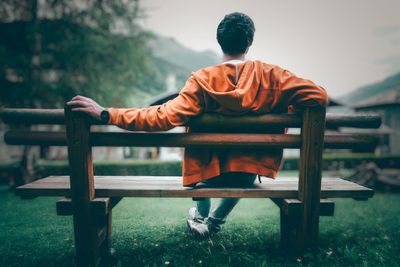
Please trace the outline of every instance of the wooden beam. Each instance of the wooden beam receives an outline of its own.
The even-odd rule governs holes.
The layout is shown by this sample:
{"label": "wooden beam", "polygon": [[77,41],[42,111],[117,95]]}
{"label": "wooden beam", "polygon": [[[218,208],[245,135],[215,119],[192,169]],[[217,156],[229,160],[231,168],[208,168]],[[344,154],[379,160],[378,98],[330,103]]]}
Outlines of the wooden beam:
{"label": "wooden beam", "polygon": [[70,176],[71,194],[73,214],[75,243],[76,257],[76,266],[96,266],[99,253],[98,248],[98,233],[95,218],[91,209],[91,201],[93,200],[95,191],[94,191],[93,168],[91,149],[89,142],[90,127],[85,118],[78,113],[72,112],[70,108],[66,106],[65,110],[66,118],[66,126],[68,141],[68,155],[70,170]]}
{"label": "wooden beam", "polygon": [[348,114],[336,114],[326,114],[326,128],[350,127],[353,128],[376,128],[376,129],[380,127],[382,122],[381,116],[378,114],[368,114],[364,113]]}
{"label": "wooden beam", "polygon": [[65,118],[63,109],[29,109],[19,108],[17,109],[11,108],[0,109],[0,116],[5,124],[65,124]]}
{"label": "wooden beam", "polygon": [[[300,216],[303,210],[303,206],[302,202],[297,199],[293,198],[294,199],[273,199],[275,198],[271,199],[278,207],[283,210],[284,214],[290,217],[296,216],[294,217],[296,217]],[[319,216],[333,216],[334,214],[334,203],[332,200],[326,199],[321,199],[320,202]]]}
{"label": "wooden beam", "polygon": [[374,148],[379,143],[380,137],[369,134],[342,134],[330,135],[328,134],[324,136],[323,147],[325,149],[351,149],[364,148],[362,149],[370,148]]}
{"label": "wooden beam", "polygon": [[252,130],[267,129],[270,127],[277,128],[300,128],[302,119],[300,114],[272,114],[254,115],[232,116],[228,116],[214,113],[212,114],[207,114],[207,113],[194,118],[189,121],[187,126],[191,127],[194,131],[198,132],[209,131],[217,131],[220,129],[241,130],[244,128],[248,130]]}
{"label": "wooden beam", "polygon": [[94,133],[91,137],[92,144],[100,146],[124,146],[128,145],[137,146],[150,146],[173,147],[202,147],[223,148],[234,147],[236,148],[251,149],[262,147],[287,148],[296,148],[300,147],[301,141],[300,135],[296,135],[288,134],[284,135],[280,134],[242,134],[210,133],[173,133],[169,134],[163,133],[138,133],[134,134],[125,132],[126,133]]}
{"label": "wooden beam", "polygon": [[56,211],[57,215],[62,216],[69,216],[73,215],[73,213],[72,202],[70,198],[63,197],[56,202]]}
{"label": "wooden beam", "polygon": [[[105,197],[101,198],[95,198],[91,201],[90,205],[94,216],[98,217],[107,215],[119,202],[122,198],[123,197],[118,197],[110,198]],[[67,198],[63,197],[56,202],[56,207],[57,215],[64,216],[69,216],[73,215],[73,213],[72,202],[70,198]]]}
{"label": "wooden beam", "polygon": [[[184,147],[188,146],[197,147],[217,147],[222,148],[231,147],[257,149],[265,149],[266,147],[285,148],[301,148],[301,139],[299,135],[295,135],[287,134],[283,135],[277,134],[253,134],[199,133],[145,133],[123,132],[97,132],[90,135],[90,144],[93,146],[127,146],[146,147],[150,146],[171,147]],[[66,146],[66,132],[31,131],[14,131],[7,131],[4,138],[7,144],[12,145],[33,145],[62,146]],[[325,135],[324,148],[345,149],[351,149],[371,147],[375,147],[378,142],[378,138],[370,135],[352,134],[345,134],[341,135]]]}
{"label": "wooden beam", "polygon": [[101,260],[100,266],[113,266],[115,265],[111,264],[113,251],[112,246],[112,209],[110,209],[108,213],[102,217],[102,222],[105,228],[105,236],[103,242],[100,244],[99,249]]}
{"label": "wooden beam", "polygon": [[298,256],[299,253],[295,250],[297,250],[296,244],[298,235],[299,222],[301,219],[301,217],[289,216],[281,209],[280,210],[280,243],[281,251],[285,254]]}
{"label": "wooden beam", "polygon": [[[301,115],[297,114],[272,114],[235,116],[228,116],[217,114],[207,114],[207,113],[193,119],[186,125],[202,131],[207,130],[214,131],[221,128],[241,130],[244,128],[251,130],[260,129],[265,129],[265,124],[269,127],[297,128],[301,127],[302,123]],[[64,110],[60,109],[21,109],[5,108],[0,111],[0,116],[5,123],[12,124],[65,124]],[[347,127],[360,128],[379,128],[381,121],[379,114],[327,114],[326,121],[327,128]],[[90,120],[90,124],[102,124],[98,121]]]}
{"label": "wooden beam", "polygon": [[33,145],[54,146],[67,146],[67,136],[66,132],[39,131],[28,131],[16,130],[12,130],[6,132],[4,136],[4,141],[9,145]]}
{"label": "wooden beam", "polygon": [[[298,198],[298,177],[279,177],[274,180],[266,178],[262,178],[262,184],[257,183],[249,188],[229,188],[221,187],[199,188],[182,187],[182,177],[178,176],[96,176],[94,180],[95,184],[95,197],[192,197],[198,198],[211,197],[233,197],[256,198]],[[15,193],[19,196],[70,196],[70,188],[69,177],[65,176],[51,176],[16,188]],[[321,198],[367,198],[373,196],[373,190],[349,181],[334,177],[326,177],[322,179],[321,188]]]}
{"label": "wooden beam", "polygon": [[97,247],[100,247],[101,245],[105,240],[107,236],[107,228],[105,224],[104,226],[104,222],[101,222],[97,221],[98,226],[96,228],[97,237],[96,244]]}
{"label": "wooden beam", "polygon": [[[171,147],[200,146],[217,147],[221,148],[226,147],[250,148],[265,147],[274,147],[299,148],[301,143],[301,139],[299,135],[261,134],[228,134],[206,133],[145,133],[123,132],[98,132],[90,134],[90,144],[93,146],[132,146],[143,147],[154,146]],[[66,136],[64,132],[34,131],[10,131],[5,134],[5,140],[7,144],[16,145],[47,145],[62,146],[66,144]]]}
{"label": "wooden beam", "polygon": [[322,158],[324,139],[325,117],[325,108],[308,108],[304,110],[303,115],[302,138],[302,143],[300,159],[299,181],[298,190],[299,194],[298,199],[302,202],[303,206],[302,213],[300,217],[300,223],[298,227],[296,247],[296,254],[301,254],[307,249],[316,249],[317,245],[319,228],[319,207],[321,196]]}

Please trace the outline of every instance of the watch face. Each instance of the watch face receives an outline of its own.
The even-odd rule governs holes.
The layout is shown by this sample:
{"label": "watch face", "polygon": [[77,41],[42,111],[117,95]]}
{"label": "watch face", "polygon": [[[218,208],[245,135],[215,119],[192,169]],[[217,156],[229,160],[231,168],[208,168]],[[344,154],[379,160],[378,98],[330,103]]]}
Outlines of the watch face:
{"label": "watch face", "polygon": [[107,122],[108,124],[109,118],[109,114],[107,110],[103,110],[101,113],[101,121],[106,124]]}

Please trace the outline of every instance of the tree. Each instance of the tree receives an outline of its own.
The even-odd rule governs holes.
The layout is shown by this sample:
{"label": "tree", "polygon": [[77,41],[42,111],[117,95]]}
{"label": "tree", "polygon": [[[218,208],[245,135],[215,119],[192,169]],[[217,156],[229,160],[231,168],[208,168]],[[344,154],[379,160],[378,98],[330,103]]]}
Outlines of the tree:
{"label": "tree", "polygon": [[121,0],[104,0],[100,1],[90,0],[3,0],[0,5],[0,35],[2,39],[0,45],[0,104],[4,106],[25,107],[62,107],[64,102],[77,94],[93,97],[105,105],[131,105],[140,103],[127,103],[137,95],[158,90],[164,86],[163,77],[159,73],[153,56],[146,43],[152,35],[141,29],[136,22],[144,15],[137,0],[133,1]]}

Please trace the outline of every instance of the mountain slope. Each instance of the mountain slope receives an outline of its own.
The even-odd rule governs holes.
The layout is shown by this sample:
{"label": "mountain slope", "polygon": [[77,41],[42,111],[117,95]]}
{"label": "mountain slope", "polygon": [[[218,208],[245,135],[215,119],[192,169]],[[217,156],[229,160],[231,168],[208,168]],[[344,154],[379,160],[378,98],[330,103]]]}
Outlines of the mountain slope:
{"label": "mountain slope", "polygon": [[[149,96],[150,100],[154,99],[156,95],[165,94],[167,89],[167,82],[168,78],[174,77],[175,87],[174,91],[178,92],[182,88],[192,72],[205,67],[218,64],[220,60],[219,56],[214,52],[208,50],[199,52],[184,46],[172,38],[164,37],[153,32],[153,38],[148,43],[151,49],[155,68],[154,74],[149,82],[149,88],[153,83],[153,87],[158,87],[150,93]],[[150,101],[146,98],[146,102]]]}
{"label": "mountain slope", "polygon": [[201,68],[217,64],[220,60],[217,54],[212,51],[208,50],[200,52],[195,51],[182,45],[174,39],[157,35],[150,43],[150,46],[155,56],[185,69],[189,71],[195,71]]}
{"label": "mountain slope", "polygon": [[339,98],[339,102],[346,104],[350,106],[356,106],[362,103],[366,103],[376,97],[379,97],[379,95],[390,91],[400,91],[400,73],[391,76],[383,80],[383,81],[361,87],[353,91],[346,95]]}

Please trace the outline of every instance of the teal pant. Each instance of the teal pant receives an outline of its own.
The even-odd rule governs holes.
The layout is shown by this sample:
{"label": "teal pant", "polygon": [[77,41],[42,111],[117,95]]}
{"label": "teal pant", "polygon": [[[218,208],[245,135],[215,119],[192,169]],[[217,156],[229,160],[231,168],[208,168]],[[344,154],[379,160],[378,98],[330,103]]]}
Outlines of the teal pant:
{"label": "teal pant", "polygon": [[[210,198],[204,198],[197,201],[197,210],[196,219],[200,221],[205,221],[209,226],[213,230],[218,231],[222,226],[225,222],[228,215],[239,201],[241,198],[223,198],[220,202],[217,207],[210,212],[211,202]],[[214,178],[203,181],[195,186],[198,187],[204,187],[202,186],[211,187],[249,187],[253,185],[256,178],[256,174],[245,173],[239,172],[231,172],[229,173],[224,173]]]}

